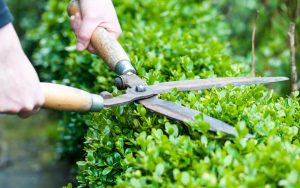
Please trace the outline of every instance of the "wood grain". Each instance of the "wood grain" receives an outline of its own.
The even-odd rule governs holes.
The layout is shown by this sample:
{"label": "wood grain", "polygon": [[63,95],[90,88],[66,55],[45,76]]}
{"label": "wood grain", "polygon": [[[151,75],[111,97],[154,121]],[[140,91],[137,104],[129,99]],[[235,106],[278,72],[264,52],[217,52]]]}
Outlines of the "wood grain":
{"label": "wood grain", "polygon": [[43,106],[44,108],[62,111],[86,112],[91,110],[92,105],[92,95],[89,93],[85,91],[71,87],[57,84],[47,83],[41,83],[41,85],[45,98],[45,102]]}

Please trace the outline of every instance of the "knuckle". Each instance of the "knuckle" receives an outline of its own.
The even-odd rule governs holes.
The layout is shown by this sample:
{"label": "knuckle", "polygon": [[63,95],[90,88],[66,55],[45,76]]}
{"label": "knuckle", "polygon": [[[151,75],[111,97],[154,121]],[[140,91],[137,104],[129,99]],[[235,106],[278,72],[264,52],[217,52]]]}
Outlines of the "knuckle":
{"label": "knuckle", "polygon": [[41,96],[38,101],[37,104],[38,107],[42,106],[45,102],[45,100],[44,96]]}
{"label": "knuckle", "polygon": [[12,106],[3,107],[1,110],[1,112],[6,113],[10,113],[15,114],[20,112],[21,110],[21,106],[15,105],[10,105]]}
{"label": "knuckle", "polygon": [[79,31],[81,32],[78,33],[78,40],[83,41],[89,41],[90,40],[90,36],[84,32]]}
{"label": "knuckle", "polygon": [[119,28],[116,32],[117,37],[118,37],[122,34],[122,30],[120,29]]}
{"label": "knuckle", "polygon": [[18,115],[20,118],[25,119],[31,116],[33,114],[26,112],[20,112]]}
{"label": "knuckle", "polygon": [[36,107],[33,112],[34,113],[36,113],[40,111],[40,107]]}
{"label": "knuckle", "polygon": [[21,111],[21,107],[14,107],[16,108],[11,108],[7,111],[10,113],[19,113]]}
{"label": "knuckle", "polygon": [[88,14],[85,14],[83,18],[84,21],[94,22],[98,22],[96,21],[103,19],[103,17],[98,15],[100,14],[97,12],[88,12]]}
{"label": "knuckle", "polygon": [[22,111],[33,111],[33,110],[35,106],[33,103],[29,103],[25,104],[21,110]]}
{"label": "knuckle", "polygon": [[43,105],[45,101],[45,96],[41,87],[38,87],[32,99],[32,102],[31,103],[34,108],[39,107]]}

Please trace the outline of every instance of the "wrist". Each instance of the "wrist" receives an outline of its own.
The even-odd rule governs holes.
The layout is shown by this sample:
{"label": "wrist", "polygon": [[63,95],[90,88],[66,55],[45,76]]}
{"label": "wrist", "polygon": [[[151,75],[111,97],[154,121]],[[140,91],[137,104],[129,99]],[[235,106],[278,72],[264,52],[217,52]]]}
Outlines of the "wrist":
{"label": "wrist", "polygon": [[1,43],[0,50],[0,60],[1,58],[0,64],[7,64],[9,63],[7,60],[10,55],[17,54],[24,54],[18,37],[16,33],[12,24],[10,23],[4,26],[5,27],[0,28],[0,39]]}

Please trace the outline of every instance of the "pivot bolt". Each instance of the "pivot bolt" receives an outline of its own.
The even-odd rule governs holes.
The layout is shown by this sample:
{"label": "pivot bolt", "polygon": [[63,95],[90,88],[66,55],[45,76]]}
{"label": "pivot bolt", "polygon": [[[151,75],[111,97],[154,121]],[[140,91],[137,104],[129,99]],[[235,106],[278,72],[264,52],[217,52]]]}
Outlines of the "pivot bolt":
{"label": "pivot bolt", "polygon": [[135,89],[137,92],[142,92],[146,91],[146,87],[143,85],[137,85]]}
{"label": "pivot bolt", "polygon": [[116,78],[115,81],[115,85],[119,90],[123,90],[126,89],[126,85],[124,79],[120,76]]}
{"label": "pivot bolt", "polygon": [[106,91],[102,91],[100,94],[101,97],[103,97],[103,99],[108,99],[113,98],[113,96],[110,92]]}

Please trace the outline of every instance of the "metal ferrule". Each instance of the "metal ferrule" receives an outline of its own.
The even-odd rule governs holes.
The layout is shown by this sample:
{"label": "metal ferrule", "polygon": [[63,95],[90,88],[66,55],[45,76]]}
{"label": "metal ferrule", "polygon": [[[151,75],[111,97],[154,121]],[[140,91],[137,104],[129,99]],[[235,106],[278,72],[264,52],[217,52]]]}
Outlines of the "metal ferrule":
{"label": "metal ferrule", "polygon": [[132,65],[131,65],[130,61],[126,60],[122,60],[118,62],[115,68],[115,72],[119,75],[127,74],[129,72],[134,73],[135,75],[136,71]]}
{"label": "metal ferrule", "polygon": [[90,111],[94,112],[99,111],[102,109],[103,109],[104,105],[104,102],[103,97],[99,96],[101,95],[92,94],[92,105]]}

